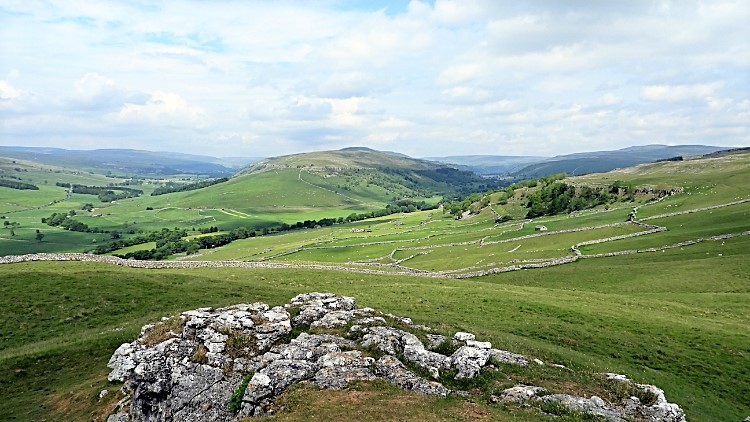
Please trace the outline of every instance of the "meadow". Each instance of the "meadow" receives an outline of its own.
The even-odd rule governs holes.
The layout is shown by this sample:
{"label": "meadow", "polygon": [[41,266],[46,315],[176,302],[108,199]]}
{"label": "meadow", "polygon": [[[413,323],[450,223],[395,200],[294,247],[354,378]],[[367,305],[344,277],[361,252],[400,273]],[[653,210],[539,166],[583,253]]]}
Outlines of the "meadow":
{"label": "meadow", "polygon": [[[468,330],[500,347],[550,362],[561,363],[581,374],[606,371],[626,373],[635,380],[657,384],[687,412],[689,420],[739,420],[749,412],[746,399],[750,391],[750,375],[746,362],[750,349],[748,301],[750,297],[749,237],[729,239],[719,248],[715,242],[654,254],[587,260],[563,266],[501,274],[466,280],[357,274],[341,271],[221,269],[166,270],[139,270],[92,263],[36,262],[0,266],[0,295],[4,312],[0,353],[0,395],[0,419],[89,419],[106,411],[106,403],[95,399],[100,389],[117,389],[106,382],[106,362],[117,345],[134,339],[143,324],[190,308],[262,301],[279,305],[301,291],[328,291],[357,297],[359,304],[411,317],[444,333]],[[548,420],[543,416],[477,401],[470,404],[501,421],[523,416],[526,420]],[[558,389],[560,374],[532,371],[512,374],[513,380],[532,379]],[[459,412],[463,402],[432,403],[433,399],[408,397],[429,414],[442,406]],[[313,391],[302,391],[307,400],[317,397]],[[394,396],[395,391],[367,393]]]}
{"label": "meadow", "polygon": [[[355,296],[360,305],[410,317],[445,334],[468,330],[504,349],[567,366],[571,371],[546,366],[524,369],[500,368],[505,378],[491,387],[498,391],[515,383],[534,383],[558,392],[574,390],[600,372],[618,372],[665,389],[668,399],[681,405],[690,421],[740,420],[749,415],[750,357],[750,258],[749,222],[750,200],[750,153],[717,158],[655,164],[568,179],[569,183],[606,186],[616,180],[647,188],[679,191],[662,199],[640,194],[635,201],[620,201],[577,213],[525,219],[523,203],[533,189],[517,189],[511,199],[499,191],[479,197],[477,212],[458,220],[440,210],[422,211],[239,240],[222,247],[171,259],[190,260],[233,260],[291,263],[324,263],[343,270],[209,268],[146,270],[78,262],[40,262],[0,265],[0,304],[5,310],[0,321],[0,420],[100,420],[111,408],[116,398],[96,399],[101,389],[118,390],[106,381],[106,361],[119,344],[134,339],[142,325],[191,308],[260,301],[279,305],[300,292],[323,291]],[[339,420],[341,406],[358,406],[365,420],[473,420],[558,420],[531,410],[489,403],[478,395],[469,401],[432,399],[408,394],[378,384],[358,386],[351,391],[321,393],[308,388],[293,389],[282,400],[286,407],[270,420],[304,420],[312,410]],[[209,216],[223,228],[242,221],[272,221],[279,216],[300,220],[351,212],[347,204],[335,209],[311,206],[301,215],[299,209],[230,207],[231,201],[209,209],[189,209],[204,191],[123,200],[103,208],[102,217],[86,217],[87,224],[105,227],[180,225]],[[105,240],[107,234],[75,233],[43,226],[38,220],[59,207],[85,203],[87,195],[74,195],[68,200],[39,209],[5,214],[21,224],[13,237],[0,228],[0,246],[11,253],[22,253],[39,243],[48,250],[71,250]],[[612,237],[616,239],[579,247],[583,256],[663,246],[725,234],[739,235],[646,253],[586,259],[557,266],[500,273],[465,279],[448,278],[520,263],[535,263],[574,257],[573,244]],[[621,239],[648,229],[625,221],[635,207],[638,219],[667,230]],[[405,268],[446,277],[423,277],[388,274]],[[351,267],[382,270],[383,274],[366,274],[342,271]],[[227,198],[240,201],[231,184],[226,185]],[[46,233],[42,243],[33,239],[38,226]],[[497,222],[498,215],[512,215],[513,221]],[[320,198],[337,194],[321,190]]]}

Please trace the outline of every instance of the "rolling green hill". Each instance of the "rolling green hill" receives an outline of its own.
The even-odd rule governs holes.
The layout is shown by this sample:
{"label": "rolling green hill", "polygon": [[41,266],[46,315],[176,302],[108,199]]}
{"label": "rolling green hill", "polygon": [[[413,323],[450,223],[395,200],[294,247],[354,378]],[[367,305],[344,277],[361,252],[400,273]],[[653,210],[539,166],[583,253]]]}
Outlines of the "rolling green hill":
{"label": "rolling green hill", "polygon": [[[12,232],[0,233],[0,255],[35,252],[80,252],[92,249],[108,239],[106,233],[115,232],[127,238],[142,232],[181,227],[195,232],[215,226],[225,231],[240,228],[259,231],[276,226],[310,220],[335,219],[382,210],[390,204],[405,200],[435,204],[445,195],[450,196],[488,188],[492,182],[470,173],[392,153],[385,153],[366,149],[354,148],[343,150],[294,155],[265,160],[248,168],[230,180],[200,189],[149,196],[157,188],[169,183],[189,183],[175,178],[157,179],[139,179],[136,188],[144,192],[140,197],[103,202],[94,195],[71,194],[56,182],[100,187],[125,183],[126,179],[28,161],[7,159],[8,183],[23,182],[10,177],[39,182],[40,189],[23,191],[0,186],[0,203],[7,199],[0,207],[0,212],[13,212],[12,221],[18,223]],[[53,213],[69,214],[72,210],[76,215],[71,218],[102,234],[75,233],[55,227],[46,227],[39,222]],[[27,163],[27,168],[14,169],[13,161]],[[47,239],[40,241],[36,239],[37,230],[43,231]],[[81,213],[85,203],[93,203],[93,208]]]}
{"label": "rolling green hill", "polygon": [[234,165],[239,162],[243,165],[255,161],[255,158],[239,159],[235,158],[224,161],[219,158],[168,152],[157,152],[127,149],[70,150],[58,148],[0,146],[0,156],[36,162],[44,164],[74,168],[101,173],[109,173],[121,176],[161,176],[183,174],[217,176],[227,176],[234,173]]}
{"label": "rolling green hill", "polygon": [[[690,421],[741,420],[749,414],[750,376],[746,363],[750,350],[748,299],[750,295],[750,153],[735,152],[697,159],[647,164],[606,173],[525,183],[472,197],[460,220],[441,210],[402,213],[356,222],[248,238],[190,256],[179,255],[159,271],[82,262],[30,262],[0,265],[0,304],[6,311],[0,321],[0,419],[35,420],[89,420],[104,417],[118,398],[96,399],[101,389],[119,389],[106,381],[106,361],[118,345],[135,337],[141,325],[189,308],[261,301],[279,305],[298,293],[317,290],[355,296],[360,304],[411,317],[444,333],[467,330],[506,349],[567,366],[567,370],[548,366],[517,370],[501,367],[502,376],[486,392],[496,392],[515,383],[541,384],[551,392],[574,393],[597,372],[618,372],[665,389],[667,398],[683,407]],[[105,206],[102,217],[85,216],[81,221],[110,221],[115,227],[130,218],[173,223],[185,218],[226,217],[226,223],[253,220],[250,209],[241,208],[248,194],[268,217],[274,204],[283,218],[300,216],[283,210],[309,208],[307,216],[335,207],[341,194],[309,186],[332,182],[328,167],[346,168],[348,155],[336,153],[315,162],[286,157],[208,189],[129,199]],[[430,399],[372,386],[326,394],[305,388],[286,395],[278,420],[303,420],[311,414],[332,415],[345,403],[366,410],[373,420],[431,419],[466,420],[477,414],[489,420],[582,420],[574,417],[554,419],[530,409],[492,403],[480,394],[470,401]],[[534,195],[560,183],[573,187],[578,196],[588,189],[610,193],[605,203],[593,202],[573,212],[526,218]],[[246,267],[191,268],[190,260],[243,261]],[[401,410],[395,417],[382,407],[366,404],[373,400]],[[351,200],[367,201],[366,190],[351,189]],[[359,151],[353,151],[360,168],[370,165]],[[213,206],[204,210],[172,206],[200,206],[213,198]],[[391,166],[405,158],[392,156]],[[147,203],[163,207],[146,210]],[[261,195],[273,190],[277,197]]]}
{"label": "rolling green hill", "polygon": [[297,169],[322,178],[327,186],[342,190],[350,191],[355,194],[364,187],[374,187],[381,190],[382,199],[388,200],[389,196],[397,198],[424,198],[436,195],[446,195],[465,194],[492,186],[492,180],[482,178],[471,172],[458,170],[450,166],[425,160],[414,159],[400,154],[377,151],[365,148],[346,148],[341,150],[297,154],[262,160],[248,167],[244,172],[250,174],[282,169]]}

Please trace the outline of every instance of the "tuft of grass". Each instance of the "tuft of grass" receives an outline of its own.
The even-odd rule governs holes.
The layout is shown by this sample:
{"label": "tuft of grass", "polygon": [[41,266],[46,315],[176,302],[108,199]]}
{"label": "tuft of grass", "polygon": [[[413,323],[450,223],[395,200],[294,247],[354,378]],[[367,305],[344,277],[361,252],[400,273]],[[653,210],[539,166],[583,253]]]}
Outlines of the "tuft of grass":
{"label": "tuft of grass", "polygon": [[653,392],[639,388],[636,384],[614,380],[604,380],[603,384],[606,388],[602,398],[613,403],[619,403],[631,397],[635,397],[639,399],[642,404],[649,406],[655,404],[657,401],[657,397]]}
{"label": "tuft of grass", "polygon": [[254,374],[250,373],[245,376],[240,383],[235,391],[232,395],[230,399],[229,405],[229,409],[233,414],[237,414],[241,408],[242,404],[242,398],[243,398],[250,380],[251,380]]}
{"label": "tuft of grass", "polygon": [[541,411],[548,414],[562,417],[564,421],[577,422],[607,422],[608,420],[604,417],[587,413],[572,410],[560,402],[543,402],[540,406]]}
{"label": "tuft of grass", "polygon": [[229,358],[250,357],[257,355],[259,351],[255,337],[252,335],[245,334],[240,331],[234,330],[226,330],[222,333],[228,336],[226,343],[225,353]]}
{"label": "tuft of grass", "polygon": [[208,351],[204,344],[199,344],[191,356],[190,361],[195,363],[202,364],[207,364],[208,360],[207,353]]}
{"label": "tuft of grass", "polygon": [[451,356],[461,347],[458,343],[453,341],[450,337],[446,337],[441,343],[435,346],[432,350],[434,352],[439,353],[446,356]]}
{"label": "tuft of grass", "polygon": [[185,327],[185,321],[179,316],[173,316],[166,320],[157,323],[147,332],[142,341],[143,344],[147,346],[152,346],[172,338],[179,337]]}

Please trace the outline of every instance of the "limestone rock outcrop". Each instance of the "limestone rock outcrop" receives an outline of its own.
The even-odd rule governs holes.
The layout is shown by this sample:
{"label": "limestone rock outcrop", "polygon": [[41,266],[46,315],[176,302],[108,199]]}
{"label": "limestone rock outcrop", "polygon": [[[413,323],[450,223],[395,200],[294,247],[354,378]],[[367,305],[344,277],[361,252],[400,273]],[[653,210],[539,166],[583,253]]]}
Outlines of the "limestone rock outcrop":
{"label": "limestone rock outcrop", "polygon": [[[466,391],[452,391],[439,382],[446,379],[460,380],[474,377],[501,364],[528,366],[530,361],[527,357],[495,348],[488,342],[478,341],[473,333],[458,332],[451,337],[432,333],[429,327],[414,324],[411,319],[378,312],[370,308],[357,309],[354,298],[325,293],[305,293],[292,298],[286,305],[273,307],[263,303],[241,304],[223,308],[199,308],[143,327],[137,340],[117,347],[109,362],[109,381],[124,382],[122,390],[126,395],[107,422],[164,421],[233,421],[243,418],[265,415],[271,412],[276,398],[291,385],[304,382],[326,389],[346,389],[351,382],[381,379],[408,390],[434,396],[469,395]],[[520,403],[557,403],[572,410],[599,415],[611,421],[634,420],[681,422],[685,420],[683,410],[665,399],[663,391],[651,385],[633,384],[650,394],[651,402],[642,404],[637,397],[625,398],[622,403],[609,403],[595,396],[589,398],[560,394],[547,394],[541,387],[517,386],[506,390],[493,400]],[[605,374],[618,382],[633,383],[622,375]]]}
{"label": "limestone rock outcrop", "polygon": [[[144,326],[138,340],[120,346],[111,357],[109,380],[122,382],[129,397],[109,421],[229,421],[268,414],[276,397],[292,384],[304,382],[328,389],[344,389],[353,381],[382,379],[406,389],[429,395],[445,396],[453,392],[438,382],[442,371],[455,371],[456,378],[474,377],[495,357],[502,362],[527,365],[526,357],[491,348],[490,342],[478,342],[471,333],[457,333],[453,339],[429,333],[430,328],[414,324],[411,319],[378,312],[369,308],[356,309],[355,298],[323,293],[306,293],[294,297],[284,306],[271,307],[264,303],[241,304],[219,309],[200,308]],[[458,349],[450,356],[430,350],[447,341]],[[425,379],[409,368],[420,368],[429,376]]]}

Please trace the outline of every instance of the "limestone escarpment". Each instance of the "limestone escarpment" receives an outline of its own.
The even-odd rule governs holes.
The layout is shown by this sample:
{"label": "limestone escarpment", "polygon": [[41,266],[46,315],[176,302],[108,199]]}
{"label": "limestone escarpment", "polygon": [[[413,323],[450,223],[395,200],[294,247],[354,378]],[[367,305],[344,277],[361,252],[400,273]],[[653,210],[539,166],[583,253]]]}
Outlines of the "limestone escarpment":
{"label": "limestone escarpment", "polygon": [[[136,341],[119,346],[110,360],[110,381],[122,381],[127,397],[109,421],[228,421],[267,414],[278,396],[290,385],[304,382],[328,389],[344,389],[353,381],[383,379],[404,389],[429,395],[470,394],[462,391],[452,391],[438,381],[446,376],[459,380],[473,377],[501,363],[528,366],[531,361],[524,356],[493,348],[489,342],[477,341],[472,333],[457,332],[452,338],[432,333],[428,327],[415,324],[411,319],[378,312],[370,308],[356,309],[354,298],[323,293],[310,293],[297,295],[284,306],[271,307],[264,303],[242,304],[218,309],[198,308],[144,327]],[[529,394],[527,400],[535,400],[536,394]],[[683,419],[650,419],[670,421],[685,420]]]}

